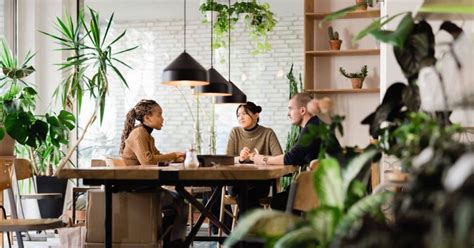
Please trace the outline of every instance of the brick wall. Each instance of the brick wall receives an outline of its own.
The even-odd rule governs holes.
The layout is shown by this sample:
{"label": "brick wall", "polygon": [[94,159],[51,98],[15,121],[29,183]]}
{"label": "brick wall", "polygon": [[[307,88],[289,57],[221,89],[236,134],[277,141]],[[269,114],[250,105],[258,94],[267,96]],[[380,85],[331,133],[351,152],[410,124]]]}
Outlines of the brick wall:
{"label": "brick wall", "polygon": [[[115,30],[127,29],[127,34],[120,46],[127,47],[139,44],[139,48],[126,54],[123,59],[132,66],[135,70],[125,70],[125,76],[129,84],[129,90],[119,85],[115,78],[110,88],[106,113],[102,127],[97,123],[88,134],[81,147],[81,161],[88,161],[92,157],[96,158],[106,154],[117,154],[124,120],[126,113],[139,99],[146,98],[157,100],[164,110],[165,124],[161,131],[153,133],[158,149],[163,152],[188,149],[193,141],[193,119],[186,106],[186,98],[195,115],[195,99],[189,88],[178,88],[160,85],[162,71],[183,49],[182,39],[183,35],[181,20],[169,21],[116,23]],[[239,88],[247,94],[248,99],[263,107],[260,124],[274,129],[282,146],[286,144],[286,136],[289,129],[289,122],[287,118],[288,86],[286,74],[293,62],[297,73],[303,71],[303,17],[289,17],[278,17],[278,23],[270,39],[273,49],[270,53],[254,56],[249,53],[253,48],[253,43],[248,37],[241,22],[232,32],[231,79]],[[196,20],[187,23],[187,51],[207,69],[210,65],[210,26]],[[216,105],[217,149],[218,154],[224,153],[229,133],[232,127],[237,125],[235,114],[236,105]],[[204,96],[200,98],[202,111],[200,116],[203,139],[203,154],[208,152],[211,98]],[[214,66],[224,77],[228,78],[227,49],[217,50]],[[85,105],[81,113],[80,123],[84,123],[89,106]]]}

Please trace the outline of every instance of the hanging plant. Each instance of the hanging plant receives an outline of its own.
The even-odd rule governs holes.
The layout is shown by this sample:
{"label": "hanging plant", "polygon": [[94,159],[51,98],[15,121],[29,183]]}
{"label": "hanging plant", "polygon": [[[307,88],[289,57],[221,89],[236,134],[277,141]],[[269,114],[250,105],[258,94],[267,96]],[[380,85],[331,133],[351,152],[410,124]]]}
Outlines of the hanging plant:
{"label": "hanging plant", "polygon": [[238,18],[244,16],[244,21],[252,39],[256,42],[256,48],[252,52],[252,54],[256,54],[269,52],[271,50],[271,46],[268,40],[268,33],[272,33],[273,29],[277,22],[273,16],[273,12],[270,11],[270,5],[267,3],[258,4],[255,0],[248,2],[236,2],[233,7]]}
{"label": "hanging plant", "polygon": [[[270,11],[270,5],[267,3],[260,4],[255,0],[247,2],[237,2],[229,7],[226,5],[218,3],[216,0],[208,0],[201,4],[199,10],[206,16],[212,11],[217,12],[213,27],[214,34],[213,41],[213,48],[227,47],[226,39],[224,39],[225,34],[241,19],[243,19],[247,30],[250,36],[255,43],[255,49],[250,53],[255,54],[264,53],[271,50],[271,46],[268,40],[268,33],[272,32],[277,22],[273,16],[273,12]],[[203,22],[208,23],[210,19],[206,18]],[[229,21],[229,15],[230,17],[230,24]]]}

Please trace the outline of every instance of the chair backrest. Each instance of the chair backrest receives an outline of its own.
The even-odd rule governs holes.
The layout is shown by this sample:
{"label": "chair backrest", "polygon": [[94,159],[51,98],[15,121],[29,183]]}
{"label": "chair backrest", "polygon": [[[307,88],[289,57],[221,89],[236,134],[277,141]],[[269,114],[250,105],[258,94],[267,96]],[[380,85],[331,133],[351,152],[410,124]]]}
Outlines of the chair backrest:
{"label": "chair backrest", "polygon": [[0,158],[0,192],[6,189],[11,188],[11,172],[12,160],[4,160]]}
{"label": "chair backrest", "polygon": [[101,167],[106,166],[106,161],[103,159],[91,159],[91,167]]}
{"label": "chair backrest", "polygon": [[104,161],[106,161],[106,166],[113,167],[122,167],[126,166],[126,164],[124,160],[120,158],[108,158]]}
{"label": "chair backrest", "polygon": [[301,172],[298,176],[295,182],[296,186],[293,204],[293,209],[301,211],[306,212],[318,206],[319,202],[314,188],[313,179],[313,172],[309,171],[310,172]]}
{"label": "chair backrest", "polygon": [[21,180],[28,179],[32,177],[33,177],[33,173],[29,160],[25,159],[15,159],[14,162],[14,166],[15,170],[16,180],[20,181]]}

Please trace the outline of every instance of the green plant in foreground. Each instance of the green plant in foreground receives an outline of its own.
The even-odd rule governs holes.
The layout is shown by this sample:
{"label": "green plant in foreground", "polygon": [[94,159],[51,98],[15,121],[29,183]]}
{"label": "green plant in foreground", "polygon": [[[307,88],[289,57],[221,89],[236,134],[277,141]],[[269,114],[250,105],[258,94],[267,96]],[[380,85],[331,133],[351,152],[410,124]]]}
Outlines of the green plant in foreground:
{"label": "green plant in foreground", "polygon": [[241,218],[237,227],[226,240],[224,245],[229,247],[247,236],[255,236],[264,238],[266,247],[286,248],[291,247],[329,247],[333,241],[343,236],[350,231],[357,228],[363,217],[369,215],[384,220],[380,208],[381,204],[385,202],[392,194],[386,193],[371,195],[366,195],[365,187],[361,181],[357,180],[356,176],[377,153],[376,149],[368,149],[367,151],[352,160],[345,169],[341,170],[338,162],[334,159],[324,159],[320,161],[320,165],[313,175],[314,187],[319,199],[319,206],[307,213],[305,219],[286,213],[275,211],[256,210],[248,213]]}

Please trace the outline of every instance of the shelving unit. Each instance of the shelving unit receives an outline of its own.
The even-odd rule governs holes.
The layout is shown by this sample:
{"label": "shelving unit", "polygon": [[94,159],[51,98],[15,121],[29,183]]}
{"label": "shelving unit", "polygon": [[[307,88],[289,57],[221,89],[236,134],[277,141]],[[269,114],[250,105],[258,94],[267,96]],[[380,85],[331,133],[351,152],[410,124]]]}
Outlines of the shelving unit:
{"label": "shelving unit", "polygon": [[[340,1],[328,0],[305,0],[304,5],[304,76],[304,90],[318,97],[329,96],[335,102],[335,113],[346,116],[344,127],[346,131],[342,141],[345,145],[354,145],[365,146],[370,142],[368,128],[359,124],[362,119],[376,108],[380,100],[380,50],[377,43],[371,38],[365,38],[357,45],[353,45],[351,41],[354,36],[376,18],[380,17],[380,9],[370,9],[366,11],[358,11],[349,13],[345,16],[329,22],[320,22],[332,12],[355,4],[355,0],[344,0]],[[370,75],[366,79],[362,89],[352,89],[350,81],[339,74],[339,66],[350,72],[358,71],[364,64],[368,65]],[[339,32],[340,39],[343,40],[341,50],[329,50],[329,37],[327,33],[328,26],[333,26],[334,30]]]}

